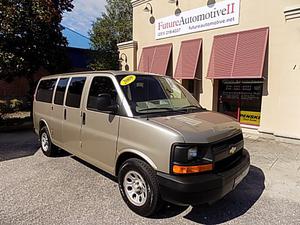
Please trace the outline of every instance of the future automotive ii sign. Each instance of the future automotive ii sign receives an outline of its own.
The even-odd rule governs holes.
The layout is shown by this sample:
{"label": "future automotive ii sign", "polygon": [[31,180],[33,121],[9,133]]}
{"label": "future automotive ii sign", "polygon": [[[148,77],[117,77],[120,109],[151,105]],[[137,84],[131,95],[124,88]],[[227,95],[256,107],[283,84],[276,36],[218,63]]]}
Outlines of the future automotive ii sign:
{"label": "future automotive ii sign", "polygon": [[196,32],[223,27],[239,24],[240,4],[240,0],[225,0],[217,3],[212,7],[207,6],[183,12],[177,16],[175,15],[158,19],[155,24],[155,35],[156,39],[160,39],[170,37],[191,33]]}

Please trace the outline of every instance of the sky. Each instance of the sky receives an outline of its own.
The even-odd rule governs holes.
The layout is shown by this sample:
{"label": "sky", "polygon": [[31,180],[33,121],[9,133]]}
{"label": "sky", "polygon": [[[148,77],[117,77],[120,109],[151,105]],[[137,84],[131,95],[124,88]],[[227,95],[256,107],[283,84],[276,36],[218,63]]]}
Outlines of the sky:
{"label": "sky", "polygon": [[64,36],[66,36],[68,40],[70,47],[85,48],[90,48],[89,41],[89,37],[88,33],[91,29],[92,23],[105,11],[105,7],[106,1],[104,0],[73,0],[74,7],[72,11],[64,14],[63,19],[61,24],[66,28],[63,31]]}

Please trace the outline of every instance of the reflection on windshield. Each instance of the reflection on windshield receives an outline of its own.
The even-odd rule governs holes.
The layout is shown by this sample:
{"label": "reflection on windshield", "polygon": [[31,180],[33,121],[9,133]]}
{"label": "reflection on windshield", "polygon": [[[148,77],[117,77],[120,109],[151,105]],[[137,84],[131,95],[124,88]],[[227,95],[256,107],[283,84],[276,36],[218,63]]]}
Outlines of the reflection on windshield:
{"label": "reflection on windshield", "polygon": [[[201,108],[197,100],[193,98],[191,94],[186,90],[177,82],[169,77],[164,76],[141,75],[137,75],[135,80],[131,83],[124,85],[120,85],[123,91],[134,115],[139,115],[143,114],[152,113],[172,111],[178,111],[186,109],[196,109]],[[122,75],[117,77],[119,83],[128,76]]]}

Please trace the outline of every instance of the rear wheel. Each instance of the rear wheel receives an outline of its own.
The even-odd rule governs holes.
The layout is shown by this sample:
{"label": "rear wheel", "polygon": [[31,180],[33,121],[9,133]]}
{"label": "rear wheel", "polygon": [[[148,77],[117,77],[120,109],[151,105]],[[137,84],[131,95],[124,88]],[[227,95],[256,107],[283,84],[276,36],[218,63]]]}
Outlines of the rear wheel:
{"label": "rear wheel", "polygon": [[152,215],[160,208],[162,201],[160,197],[159,188],[155,172],[153,168],[145,162],[139,159],[130,159],[124,162],[120,169],[118,176],[119,187],[122,197],[130,209],[139,215],[148,217]]}
{"label": "rear wheel", "polygon": [[49,157],[57,155],[58,149],[51,141],[48,129],[46,128],[48,127],[43,127],[40,132],[40,142],[42,151],[45,155]]}

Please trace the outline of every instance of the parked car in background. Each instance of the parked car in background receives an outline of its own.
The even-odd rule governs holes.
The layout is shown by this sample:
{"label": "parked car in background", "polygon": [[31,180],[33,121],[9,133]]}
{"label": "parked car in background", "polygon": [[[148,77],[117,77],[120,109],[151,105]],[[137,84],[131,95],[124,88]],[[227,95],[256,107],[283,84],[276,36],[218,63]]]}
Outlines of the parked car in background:
{"label": "parked car in background", "polygon": [[227,116],[204,109],[181,84],[169,77],[135,72],[108,71],[106,72],[89,72],[48,76],[41,79],[36,90],[33,107],[34,125],[35,132],[40,136],[41,148],[45,155],[50,156],[57,154],[57,149],[61,148],[118,178],[119,188],[122,196],[128,207],[138,214],[144,216],[149,216],[156,212],[162,202],[166,201],[182,205],[205,203],[213,202],[221,198],[234,189],[248,173],[250,162],[249,153],[244,148],[243,136],[239,123]]}

